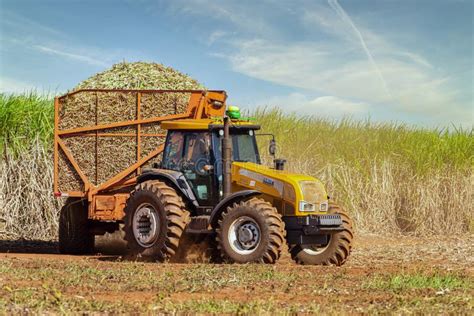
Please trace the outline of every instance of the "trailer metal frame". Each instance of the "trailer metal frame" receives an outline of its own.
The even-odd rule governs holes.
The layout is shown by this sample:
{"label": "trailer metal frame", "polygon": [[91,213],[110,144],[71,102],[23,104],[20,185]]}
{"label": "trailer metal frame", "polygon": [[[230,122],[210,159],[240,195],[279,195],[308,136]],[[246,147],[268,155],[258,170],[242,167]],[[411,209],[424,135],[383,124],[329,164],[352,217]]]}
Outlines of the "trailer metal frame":
{"label": "trailer metal frame", "polygon": [[[161,145],[142,158],[142,137],[162,137],[167,134],[142,133],[142,124],[159,123],[165,121],[184,119],[196,119],[218,117],[223,117],[225,109],[226,92],[221,90],[146,90],[124,89],[81,89],[55,98],[54,103],[54,181],[53,185],[54,195],[58,197],[64,196],[82,198],[87,198],[89,205],[89,218],[97,220],[117,221],[123,218],[123,210],[129,193],[110,193],[136,184],[137,177],[127,178],[130,174],[135,173],[139,174],[143,165],[161,153],[165,145]],[[93,137],[97,139],[101,137],[136,137],[136,161],[132,165],[116,174],[104,182],[96,185],[86,176],[74,157],[72,153],[63,140],[67,137]],[[62,130],[59,129],[59,117],[60,109],[64,101],[69,97],[80,93],[96,93],[96,120],[94,125]],[[134,120],[114,122],[107,124],[97,124],[98,92],[132,93],[136,94],[136,116]],[[154,117],[145,119],[141,118],[141,99],[143,94],[164,94],[167,93],[189,93],[190,95],[186,112],[172,115]],[[60,150],[79,176],[84,187],[84,191],[73,191],[61,192],[59,185],[59,158]],[[101,131],[119,127],[136,127],[137,133],[101,133]],[[98,171],[97,148],[97,141],[96,148],[95,170]]]}

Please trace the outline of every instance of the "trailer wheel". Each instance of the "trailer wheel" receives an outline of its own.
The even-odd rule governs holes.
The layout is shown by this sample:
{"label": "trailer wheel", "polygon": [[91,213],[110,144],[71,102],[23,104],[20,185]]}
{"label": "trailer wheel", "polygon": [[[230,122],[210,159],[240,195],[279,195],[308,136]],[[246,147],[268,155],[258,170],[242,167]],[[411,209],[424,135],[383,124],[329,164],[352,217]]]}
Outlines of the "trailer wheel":
{"label": "trailer wheel", "polygon": [[353,226],[352,221],[346,212],[338,204],[330,203],[328,212],[334,214],[340,214],[343,222],[343,230],[334,234],[330,235],[328,244],[323,246],[309,245],[290,245],[290,253],[294,261],[299,264],[308,265],[333,265],[340,266],[344,264],[351,252],[353,236]]}
{"label": "trailer wheel", "polygon": [[284,223],[281,216],[271,204],[259,198],[253,198],[247,201],[243,201],[238,204],[236,203],[223,212],[222,217],[218,222],[217,235],[216,239],[218,248],[224,261],[231,263],[246,263],[250,262],[267,263],[274,263],[279,259],[285,239]]}
{"label": "trailer wheel", "polygon": [[76,198],[68,198],[65,203],[60,212],[59,225],[59,252],[63,254],[74,254],[76,255],[92,253],[94,249],[94,235],[91,231],[88,219],[87,201]]}
{"label": "trailer wheel", "polygon": [[189,212],[184,208],[184,204],[181,198],[174,189],[162,182],[155,180],[150,180],[137,185],[127,201],[125,210],[124,227],[125,237],[129,254],[133,258],[157,261],[162,262],[168,260],[175,255],[179,245],[180,239],[189,220]]}

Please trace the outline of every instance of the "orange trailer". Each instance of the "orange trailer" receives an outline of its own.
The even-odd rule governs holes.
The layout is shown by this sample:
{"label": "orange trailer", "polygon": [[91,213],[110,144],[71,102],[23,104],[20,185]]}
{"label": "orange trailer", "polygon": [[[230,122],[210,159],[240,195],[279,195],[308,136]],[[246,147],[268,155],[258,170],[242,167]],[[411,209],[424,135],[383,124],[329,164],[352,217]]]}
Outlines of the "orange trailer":
{"label": "orange trailer", "polygon": [[[143,126],[159,128],[160,122],[188,118],[195,119],[217,117],[222,117],[226,108],[225,103],[227,96],[225,91],[190,90],[133,90],[85,89],[72,92],[55,98],[54,131],[54,195],[58,197],[87,198],[88,203],[88,218],[99,221],[114,221],[123,220],[125,203],[130,191],[136,183],[136,176],[145,165],[162,153],[165,133],[147,133]],[[102,167],[98,158],[102,138],[119,138],[121,143],[130,143],[134,148],[135,154],[133,160],[129,165],[99,180],[97,175]],[[101,96],[111,97],[115,96],[121,100],[121,107],[134,114],[132,119],[103,122],[99,118],[101,111],[115,111],[111,106],[101,101]],[[142,116],[143,105],[142,100],[145,96],[148,100],[178,100],[177,95],[186,102],[185,110],[180,112],[180,108],[174,104],[168,104],[173,113],[164,115],[158,111],[153,112],[153,101],[146,105],[151,109],[146,117]],[[91,151],[91,159],[78,159],[84,152],[74,148],[74,144],[86,138],[92,139],[93,145],[88,147]],[[63,125],[61,120],[75,121],[74,116],[84,115],[84,111],[90,112],[89,119],[86,124],[79,122],[72,128]],[[156,147],[149,152],[143,154],[143,142],[148,139],[156,140]],[[77,182],[76,189],[68,188],[69,184],[60,180],[69,174]],[[87,110],[74,113],[81,99],[88,99]],[[127,130],[127,132],[116,132],[117,129]],[[87,174],[86,170],[94,170]]]}

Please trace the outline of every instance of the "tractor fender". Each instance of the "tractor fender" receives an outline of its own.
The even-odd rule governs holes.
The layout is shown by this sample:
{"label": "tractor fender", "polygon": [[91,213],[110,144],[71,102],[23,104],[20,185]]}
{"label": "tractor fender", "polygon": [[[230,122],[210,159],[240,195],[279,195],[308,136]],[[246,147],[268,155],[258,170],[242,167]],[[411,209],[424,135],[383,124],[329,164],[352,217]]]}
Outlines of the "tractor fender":
{"label": "tractor fender", "polygon": [[191,188],[188,184],[186,179],[182,173],[178,171],[169,170],[161,169],[147,169],[142,174],[137,177],[137,183],[141,183],[145,181],[152,180],[160,180],[166,183],[174,188],[177,192],[183,198],[185,203],[189,202],[196,207],[199,207],[197,200]]}
{"label": "tractor fender", "polygon": [[261,195],[261,192],[254,190],[242,190],[244,191],[239,191],[232,194],[220,201],[213,209],[211,213],[209,222],[213,228],[217,227],[218,221],[223,211],[234,203],[237,203],[241,201],[257,195]]}

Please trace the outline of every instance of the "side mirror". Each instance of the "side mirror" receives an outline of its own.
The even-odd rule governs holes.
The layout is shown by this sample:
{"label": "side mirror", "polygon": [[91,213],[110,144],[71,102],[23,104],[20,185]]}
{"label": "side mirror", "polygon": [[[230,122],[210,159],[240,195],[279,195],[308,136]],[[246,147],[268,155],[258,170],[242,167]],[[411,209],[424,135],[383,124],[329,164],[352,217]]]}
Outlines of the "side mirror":
{"label": "side mirror", "polygon": [[269,146],[269,153],[271,156],[275,156],[276,150],[276,143],[274,139],[272,139],[271,141],[270,139]]}

